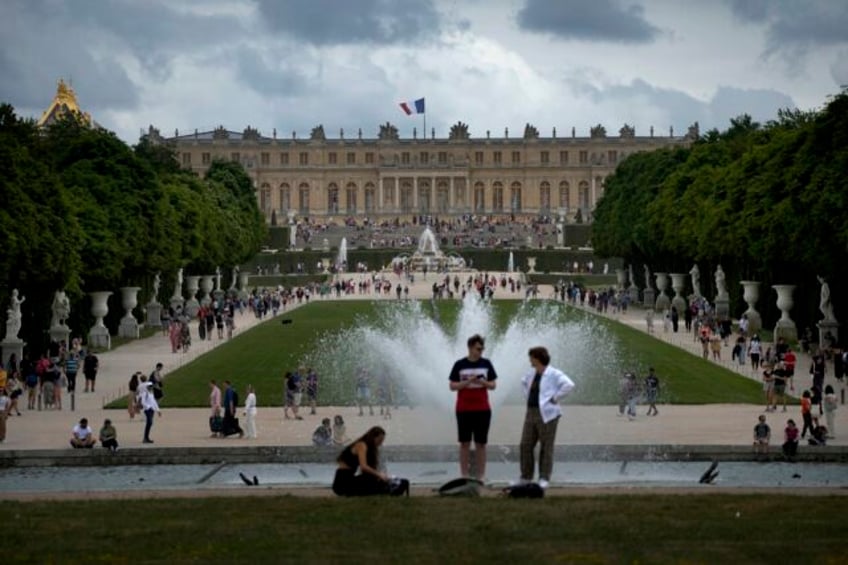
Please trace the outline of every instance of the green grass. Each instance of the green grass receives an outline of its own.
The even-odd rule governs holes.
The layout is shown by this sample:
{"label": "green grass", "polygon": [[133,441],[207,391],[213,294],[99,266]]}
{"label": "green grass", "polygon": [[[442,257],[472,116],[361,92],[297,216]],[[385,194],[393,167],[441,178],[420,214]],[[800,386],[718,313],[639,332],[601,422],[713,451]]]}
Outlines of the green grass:
{"label": "green grass", "polygon": [[[245,384],[252,383],[264,405],[281,405],[284,372],[296,368],[317,349],[328,346],[321,336],[331,335],[357,324],[376,322],[378,310],[391,305],[362,301],[318,301],[259,325],[168,375],[164,407],[207,406],[209,379],[230,379],[242,391]],[[757,383],[627,326],[584,311],[557,305],[561,316],[600,325],[620,352],[616,368],[598,367],[595,374],[571,376],[593,386],[579,386],[571,402],[594,404],[617,404],[617,378],[624,369],[635,370],[641,375],[652,365],[662,381],[662,401],[685,404],[724,403],[758,403],[761,399],[761,389]],[[351,371],[315,365],[321,377],[321,403],[326,404],[351,404],[352,374],[337,374]],[[503,328],[521,306],[520,301],[497,301],[493,304],[495,325]],[[453,330],[459,311],[459,303],[450,301],[438,302],[438,318],[449,333]],[[123,399],[118,399],[110,407],[124,407]],[[434,314],[428,302],[423,311]],[[353,367],[359,359],[345,359]],[[291,324],[281,324],[282,319],[291,319]],[[598,343],[597,348],[606,348],[608,343]]]}
{"label": "green grass", "polygon": [[497,498],[462,499],[434,497],[347,499],[282,496],[231,498],[4,502],[4,514],[13,526],[4,530],[4,563],[186,563],[446,563],[469,562],[502,563],[848,563],[843,527],[848,515],[843,497],[709,494],[691,495],[639,494],[550,497],[543,500],[513,500]]}

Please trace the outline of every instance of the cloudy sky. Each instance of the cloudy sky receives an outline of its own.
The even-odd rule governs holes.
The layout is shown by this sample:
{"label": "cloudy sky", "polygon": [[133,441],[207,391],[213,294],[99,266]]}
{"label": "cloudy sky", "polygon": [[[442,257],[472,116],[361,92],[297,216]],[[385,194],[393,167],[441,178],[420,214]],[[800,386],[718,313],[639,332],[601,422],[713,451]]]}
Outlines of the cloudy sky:
{"label": "cloudy sky", "polygon": [[333,138],[342,127],[350,137],[361,127],[366,138],[375,136],[378,124],[390,121],[407,137],[422,119],[402,114],[397,103],[426,96],[428,125],[441,137],[459,119],[469,124],[471,136],[502,135],[505,127],[518,136],[529,121],[547,136],[555,126],[560,135],[587,134],[590,126],[601,122],[613,133],[626,121],[644,135],[652,125],[665,134],[672,125],[678,134],[697,119],[703,129],[726,127],[730,118],[745,112],[762,121],[771,118],[780,107],[816,108],[848,82],[848,1],[831,0],[1,0],[0,11],[0,100],[12,103],[21,115],[37,117],[52,99],[59,76],[71,80],[83,107],[99,122],[132,144],[150,123],[167,135],[212,129],[220,124],[237,132],[250,124],[269,136],[275,127],[279,137],[304,136],[319,122]]}

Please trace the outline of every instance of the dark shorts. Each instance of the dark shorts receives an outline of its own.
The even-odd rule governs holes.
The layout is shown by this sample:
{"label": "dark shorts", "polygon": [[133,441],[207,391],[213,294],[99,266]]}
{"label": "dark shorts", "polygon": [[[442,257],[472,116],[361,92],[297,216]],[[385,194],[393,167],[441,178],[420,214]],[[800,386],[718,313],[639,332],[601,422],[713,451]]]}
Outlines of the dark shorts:
{"label": "dark shorts", "polygon": [[457,412],[456,415],[458,427],[458,441],[461,443],[469,443],[473,440],[476,444],[485,445],[488,441],[488,435],[491,419],[491,411],[472,411],[468,412]]}
{"label": "dark shorts", "polygon": [[777,382],[774,386],[774,392],[778,395],[784,395],[785,393],[786,388],[786,384],[784,383],[777,384]]}

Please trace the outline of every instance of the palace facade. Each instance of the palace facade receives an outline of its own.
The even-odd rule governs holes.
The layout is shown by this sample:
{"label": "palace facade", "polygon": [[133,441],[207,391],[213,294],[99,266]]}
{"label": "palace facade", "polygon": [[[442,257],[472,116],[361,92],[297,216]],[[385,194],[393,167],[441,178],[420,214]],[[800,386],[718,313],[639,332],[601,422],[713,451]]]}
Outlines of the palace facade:
{"label": "palace facade", "polygon": [[338,138],[328,139],[322,126],[314,127],[308,139],[299,139],[295,133],[288,139],[264,136],[251,126],[238,133],[221,127],[214,130],[165,138],[151,125],[147,134],[150,141],[172,145],[182,166],[202,175],[216,158],[240,162],[254,181],[259,206],[268,220],[283,223],[288,218],[328,218],[351,217],[375,219],[422,214],[445,216],[465,214],[533,216],[546,215],[590,221],[593,209],[603,194],[605,179],[623,159],[636,152],[688,145],[699,136],[696,122],[683,137],[665,136],[636,136],[633,128],[625,124],[616,137],[608,137],[603,125],[592,127],[588,137],[577,137],[573,128],[570,136],[541,137],[537,129],[528,123],[521,137],[510,137],[508,130],[500,137],[471,138],[467,125],[460,122],[451,127],[449,138],[423,138],[401,139],[395,126],[389,123],[380,126],[377,138],[363,138],[362,132],[348,139],[341,130]]}

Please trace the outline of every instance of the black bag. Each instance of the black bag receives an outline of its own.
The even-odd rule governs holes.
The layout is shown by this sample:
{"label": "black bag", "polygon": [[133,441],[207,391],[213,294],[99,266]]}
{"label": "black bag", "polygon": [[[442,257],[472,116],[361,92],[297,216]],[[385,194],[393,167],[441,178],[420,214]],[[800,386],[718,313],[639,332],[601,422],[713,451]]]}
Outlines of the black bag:
{"label": "black bag", "polygon": [[459,478],[450,481],[439,487],[438,492],[439,496],[459,496],[476,497],[480,495],[479,488],[483,483],[475,479],[467,478]]}
{"label": "black bag", "polygon": [[526,484],[514,485],[504,489],[504,494],[510,498],[544,498],[544,490],[538,483],[524,483]]}
{"label": "black bag", "polygon": [[162,391],[161,385],[156,384],[152,388],[153,395],[154,397],[157,401],[163,398],[164,394],[163,389]]}
{"label": "black bag", "polygon": [[392,478],[389,483],[389,496],[401,496],[405,495],[409,498],[410,483],[408,479],[398,478]]}
{"label": "black bag", "polygon": [[223,418],[219,415],[211,416],[209,420],[210,431],[214,433],[221,433],[223,426]]}

